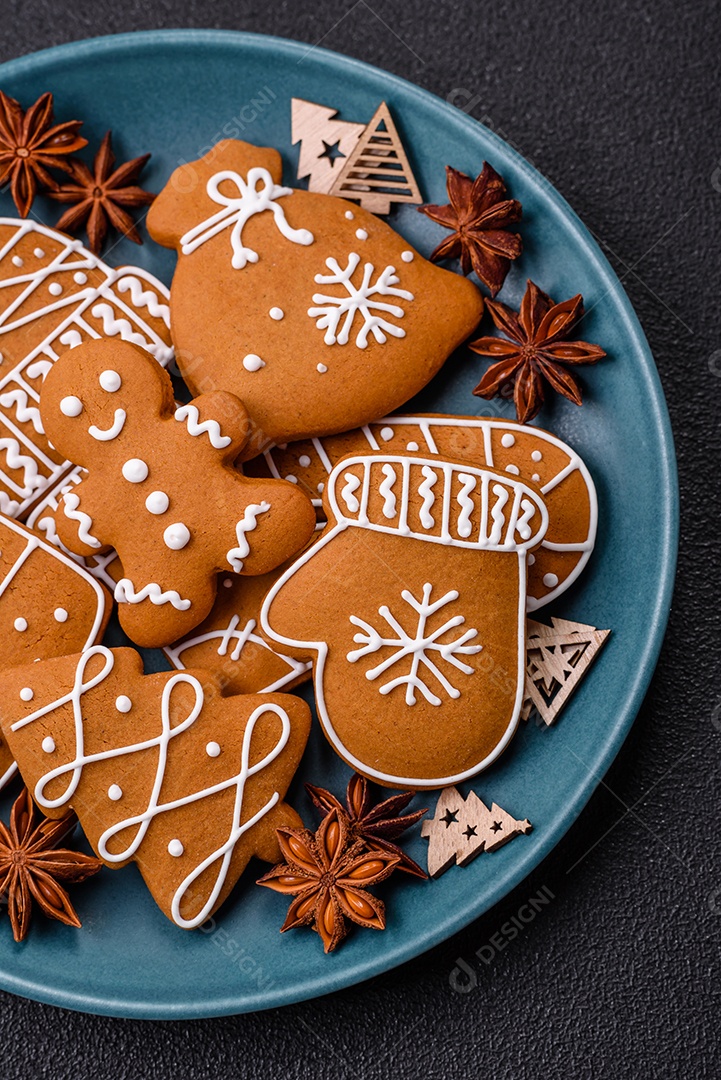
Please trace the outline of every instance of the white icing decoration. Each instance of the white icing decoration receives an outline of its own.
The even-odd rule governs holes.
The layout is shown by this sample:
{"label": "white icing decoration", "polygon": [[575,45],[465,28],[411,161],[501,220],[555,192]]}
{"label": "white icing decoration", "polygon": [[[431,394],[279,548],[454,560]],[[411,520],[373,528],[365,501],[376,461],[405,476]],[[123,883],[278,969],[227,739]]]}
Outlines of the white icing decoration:
{"label": "white icing decoration", "polygon": [[318,363],[316,366],[317,371],[322,374],[322,373],[326,373],[328,369],[326,365],[322,363]]}
{"label": "white icing decoration", "polygon": [[179,857],[183,855],[184,851],[184,847],[181,841],[176,838],[171,840],[168,845],[168,853],[173,857]]}
{"label": "white icing decoration", "polygon": [[298,483],[298,479],[295,475],[291,474],[287,474],[284,478],[286,481],[291,483],[296,484]]}
{"label": "white icing decoration", "polygon": [[123,792],[120,786],[116,784],[112,784],[108,790],[108,798],[113,801],[118,801],[123,797]]}
{"label": "white icing decoration", "polygon": [[543,456],[542,452],[538,451],[539,450],[534,450],[531,455],[531,457],[534,462],[538,462],[542,460]]}
{"label": "white icing decoration", "polygon": [[266,366],[265,363],[257,354],[250,353],[244,357],[242,362],[245,369],[250,372],[254,372]]}
{"label": "white icing decoration", "polygon": [[279,321],[283,319],[285,313],[281,308],[277,307],[272,307],[269,312],[270,318],[275,321]]}
{"label": "white icing decoration", "polygon": [[358,228],[355,233],[356,238],[360,240],[365,240],[368,238],[368,234],[366,230]]}
{"label": "white icing decoration", "polygon": [[223,582],[223,586],[227,588],[231,588],[233,584],[233,580],[229,578],[225,578]]}
{"label": "white icing decoration", "polygon": [[380,432],[381,438],[385,441],[389,441],[393,438],[395,433],[392,428],[386,426],[382,428]]}
{"label": "white icing decoration", "polygon": [[11,408],[14,404],[16,417],[19,423],[31,423],[35,431],[39,434],[45,434],[39,410],[36,406],[29,404],[28,392],[21,388],[17,388],[0,395],[0,404],[5,408]]}
{"label": "white icing decoration", "polygon": [[520,475],[520,469],[514,464],[509,464],[505,466],[505,471],[513,475]]}
{"label": "white icing decoration", "polygon": [[159,302],[158,295],[154,290],[143,290],[142,284],[136,276],[128,275],[119,280],[117,284],[117,290],[121,293],[130,292],[132,303],[137,307],[145,307],[151,317],[160,319],[168,325],[170,324],[170,311],[168,305]]}
{"label": "white icing decoration", "polygon": [[52,282],[48,287],[48,292],[54,296],[58,296],[62,294],[63,290],[62,285],[58,282]]}
{"label": "white icing decoration", "polygon": [[526,499],[521,499],[521,514],[518,519],[516,525],[516,529],[522,540],[527,541],[532,536],[532,529],[530,523],[535,513],[535,508],[532,502]]}
{"label": "white icing decoration", "polygon": [[411,452],[416,452],[419,450],[419,446],[417,442],[413,441],[408,443],[406,449]]}
{"label": "white icing decoration", "polygon": [[223,449],[232,443],[231,437],[222,435],[219,422],[211,418],[199,423],[199,412],[198,407],[191,403],[178,408],[175,413],[175,419],[180,422],[185,422],[190,435],[196,437],[207,433],[211,445],[216,449]]}
{"label": "white icing decoration", "polygon": [[185,524],[178,522],[170,525],[166,528],[163,534],[163,539],[166,546],[172,550],[182,550],[188,543],[191,537],[190,531]]}
{"label": "white icing decoration", "polygon": [[361,483],[360,479],[352,473],[346,473],[344,478],[347,482],[341,491],[341,496],[344,500],[350,512],[355,514],[360,508],[360,504],[355,494]]}
{"label": "white icing decoration", "polygon": [[56,745],[52,736],[46,736],[43,740],[41,744],[42,749],[45,753],[49,754],[54,752],[56,748]]}
{"label": "white icing decoration", "polygon": [[60,410],[62,414],[68,417],[76,417],[82,413],[83,409],[82,401],[76,396],[72,395],[63,398],[60,403]]}
{"label": "white icing decoration", "polygon": [[126,419],[126,414],[125,410],[121,408],[117,408],[114,413],[114,419],[112,425],[106,429],[101,429],[94,425],[89,426],[88,432],[92,438],[102,442],[110,441],[119,436],[123,429]]}
{"label": "white icing decoration", "polygon": [[45,252],[41,247],[36,247],[33,253],[36,258],[41,259],[45,258]]}
{"label": "white icing decoration", "polygon": [[209,757],[214,758],[218,757],[221,752],[221,748],[219,744],[214,741],[210,741],[206,746],[206,753]]}
{"label": "white icing decoration", "polygon": [[157,583],[148,583],[137,591],[132,581],[127,578],[122,578],[116,584],[114,593],[115,599],[118,603],[126,603],[136,604],[149,599],[154,606],[159,606],[169,603],[177,610],[186,611],[191,605],[191,600],[181,598],[178,592],[174,590],[163,591]]}
{"label": "white icing decoration", "polygon": [[401,257],[402,261],[409,263],[414,260],[414,254],[411,250],[406,250],[402,252]]}
{"label": "white icing decoration", "polygon": [[501,443],[503,447],[507,448],[511,448],[515,444],[516,440],[514,435],[510,432],[504,434],[501,439]]}
{"label": "white icing decoration", "polygon": [[243,567],[243,562],[250,552],[250,545],[247,539],[247,533],[251,532],[257,527],[257,520],[260,515],[271,510],[271,504],[264,500],[260,504],[250,504],[246,507],[242,518],[236,525],[237,547],[230,549],[226,556],[228,562],[236,573],[240,573]]}
{"label": "white icing decoration", "polygon": [[52,368],[52,362],[45,359],[39,359],[28,365],[26,370],[27,376],[31,379],[41,378],[43,380]]}
{"label": "white icing decoration", "polygon": [[300,467],[307,468],[311,463],[311,458],[307,455],[302,455],[298,458]]}
{"label": "white icing decoration", "polygon": [[12,257],[12,263],[15,267],[20,268],[24,265],[24,261],[21,256],[16,255]]}
{"label": "white icing decoration", "polygon": [[345,218],[348,220],[353,220],[355,215],[352,211],[348,210],[345,213]]}
{"label": "white icing decoration", "polygon": [[[248,719],[244,732],[238,773],[213,785],[172,801],[162,802],[161,797],[170,741],[181,736],[196,722],[204,707],[204,689],[196,678],[183,672],[173,675],[164,685],[160,706],[161,718],[161,733],[144,741],[91,754],[84,753],[83,694],[99,685],[114,668],[113,652],[103,646],[96,646],[81,655],[77,665],[73,687],[69,692],[13,724],[12,729],[17,731],[68,703],[72,705],[75,724],[76,750],[74,759],[51,770],[38,781],[33,792],[36,803],[47,809],[54,809],[71,802],[85,766],[151,750],[157,760],[156,772],[146,808],[143,812],[113,824],[98,838],[97,847],[100,857],[107,863],[121,863],[135,857],[153,822],[164,813],[197,803],[223,791],[235,789],[233,816],[227,840],[190,872],[176,890],[171,905],[172,918],[179,926],[188,929],[204,924],[215,905],[224,885],[235,847],[240,837],[265,816],[280,800],[279,792],[275,791],[257,812],[242,823],[245,786],[250,778],[267,768],[283,751],[290,736],[290,719],[281,706],[268,702],[257,707]],[[261,759],[250,765],[253,734],[258,719],[271,712],[280,720],[281,733],[274,745]],[[207,880],[207,869],[219,863],[216,879],[205,904],[193,919],[184,919],[180,913],[181,902],[199,879]],[[171,705],[173,690],[181,683],[188,684],[196,695],[192,707],[183,719]],[[53,799],[45,798],[46,787],[61,777],[70,777],[64,792]],[[103,668],[94,676],[84,683],[86,665],[95,656],[103,657]],[[127,838],[127,845],[117,849],[119,838]]]}
{"label": "white icing decoration", "polygon": [[537,483],[540,482],[541,477],[538,473],[534,473],[532,476],[532,480]]}
{"label": "white icing decoration", "polygon": [[132,707],[132,701],[127,695],[121,695],[116,698],[115,706],[118,712],[125,714],[131,711]]}
{"label": "white icing decoration", "polygon": [[33,689],[29,687],[25,687],[20,690],[20,695],[21,700],[25,701],[29,701],[33,699],[34,695]]}
{"label": "white icing decoration", "polygon": [[504,526],[505,526],[505,516],[503,512],[509,497],[508,489],[504,485],[498,484],[493,484],[492,490],[497,499],[491,510],[492,529],[489,538],[491,545],[495,545],[500,544]]}
{"label": "white icing decoration", "polygon": [[148,466],[142,459],[136,458],[132,458],[125,462],[122,467],[122,475],[129,483],[140,483],[146,480],[149,472]]}
{"label": "white icing decoration", "polygon": [[122,379],[118,372],[108,369],[99,375],[99,383],[102,389],[110,393],[116,392],[122,386]]}
{"label": "white icing decoration", "polygon": [[28,626],[27,620],[23,617],[19,617],[14,620],[14,629],[19,632],[23,632],[27,630]]}
{"label": "white icing decoration", "polygon": [[[208,181],[206,191],[211,200],[223,207],[220,211],[198,224],[181,237],[181,250],[184,255],[192,254],[198,247],[232,225],[231,238],[232,257],[231,264],[234,269],[243,269],[248,262],[255,264],[258,260],[258,254],[253,250],[244,246],[242,240],[243,227],[251,216],[266,211],[272,211],[277,228],[283,236],[291,242],[306,246],[313,242],[313,234],[305,229],[293,229],[287,222],[284,210],[276,200],[293,194],[293,190],[274,184],[270,171],[261,167],[250,168],[246,180],[234,171],[225,170],[215,174]],[[235,185],[239,194],[235,197],[227,195],[220,191],[220,184],[225,183]]]}
{"label": "white icing decoration", "polygon": [[391,519],[395,517],[396,513],[397,500],[392,488],[397,478],[396,473],[392,465],[386,463],[381,467],[385,478],[381,483],[379,487],[379,492],[384,500],[383,509],[382,511],[385,518]]}
{"label": "white icing decoration", "polygon": [[459,514],[457,526],[459,535],[466,540],[472,533],[471,516],[475,508],[474,501],[470,497],[470,493],[476,489],[476,477],[466,473],[459,473],[458,478],[462,486],[457,496],[457,500],[462,512]]}
{"label": "white icing decoration", "polygon": [[543,583],[546,587],[551,588],[555,587],[558,583],[558,577],[553,573],[546,573],[543,578]]}
{"label": "white icing decoration", "polygon": [[68,613],[66,609],[61,607],[57,607],[54,611],[53,615],[55,620],[60,623],[65,623],[68,619]]}
{"label": "white icing decoration", "polygon": [[76,283],[82,285],[86,284],[87,280],[87,276],[83,271],[79,271],[74,273],[73,278]]}
{"label": "white icing decoration", "polygon": [[[458,590],[451,590],[435,602],[431,602],[432,584],[426,583],[423,587],[422,600],[416,600],[410,591],[402,590],[401,597],[418,615],[415,634],[411,637],[385,604],[379,608],[379,613],[396,636],[384,637],[364,620],[351,615],[350,622],[362,631],[353,637],[362,647],[347,654],[348,661],[352,663],[385,647],[395,650],[379,664],[366,672],[366,678],[372,682],[387,670],[411,656],[410,671],[379,686],[380,693],[385,696],[398,686],[406,686],[405,701],[409,707],[416,703],[416,689],[420,691],[431,705],[440,706],[442,701],[418,673],[423,665],[452,699],[460,698],[460,691],[451,684],[437,664],[443,660],[469,676],[475,670],[457,657],[461,655],[475,655],[483,649],[481,644],[468,644],[479,635],[477,629],[468,629],[451,642],[441,643],[437,640],[465,622],[465,616],[457,615],[449,619],[431,633],[428,628],[428,622],[438,611],[459,599]],[[430,657],[435,653],[436,659]]]}
{"label": "white icing decoration", "polygon": [[[424,478],[423,482],[419,485],[418,492],[423,500],[423,503],[419,513],[420,521],[424,528],[429,529],[433,528],[435,524],[435,520],[431,512],[435,499],[433,488],[437,482],[438,476],[437,471],[427,466],[423,466],[422,471]],[[475,486],[475,480],[473,482]]]}
{"label": "white icing decoration", "polygon": [[342,286],[346,291],[344,295],[336,296],[319,292],[313,295],[313,303],[320,306],[308,308],[308,315],[316,320],[317,329],[325,330],[324,340],[327,345],[348,343],[356,314],[361,316],[362,324],[355,337],[355,345],[360,348],[367,348],[369,333],[379,343],[386,343],[388,334],[399,339],[405,336],[405,331],[378,313],[402,318],[406,312],[399,306],[375,298],[379,296],[395,297],[411,301],[415,298],[412,293],[395,287],[399,280],[392,265],[387,266],[380,274],[375,285],[371,284],[375,269],[371,263],[365,263],[361,283],[357,286],[350,280],[362,260],[357,253],[350,252],[347,265],[343,270],[334,258],[326,258],[326,264],[331,271],[330,275],[317,274],[314,279],[317,284]]}
{"label": "white icing decoration", "polygon": [[73,329],[69,329],[60,335],[59,341],[70,349],[74,348],[82,344],[83,338],[79,331]]}
{"label": "white icing decoration", "polygon": [[162,491],[154,491],[148,495],[145,501],[146,508],[152,515],[160,515],[166,512],[169,506],[170,501],[168,495]]}
{"label": "white icing decoration", "polygon": [[533,566],[535,564],[536,560],[534,553],[530,553],[527,558],[527,561],[529,566]]}
{"label": "white icing decoration", "polygon": [[77,493],[70,491],[63,496],[63,511],[66,518],[77,522],[78,526],[77,533],[80,541],[92,548],[99,548],[103,545],[91,532],[93,524],[92,517],[79,509],[80,499]]}

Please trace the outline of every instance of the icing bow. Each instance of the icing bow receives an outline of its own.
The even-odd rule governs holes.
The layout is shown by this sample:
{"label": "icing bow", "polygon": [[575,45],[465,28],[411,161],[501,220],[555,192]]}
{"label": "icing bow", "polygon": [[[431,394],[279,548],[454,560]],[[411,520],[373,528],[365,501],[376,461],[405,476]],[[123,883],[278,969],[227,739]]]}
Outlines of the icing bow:
{"label": "icing bow", "polygon": [[[273,213],[276,225],[286,239],[304,246],[311,244],[314,239],[312,232],[305,229],[293,229],[288,223],[283,209],[276,200],[294,193],[292,189],[276,185],[267,168],[255,167],[250,169],[245,180],[236,171],[226,170],[214,174],[207,183],[207,193],[212,200],[224,208],[200,223],[181,237],[181,249],[183,254],[191,254],[201,245],[227,228],[233,226],[231,235],[232,265],[234,269],[243,269],[248,262],[258,262],[258,253],[242,244],[242,231],[250,216],[269,210]],[[227,195],[219,189],[223,182],[236,185],[238,196]]]}

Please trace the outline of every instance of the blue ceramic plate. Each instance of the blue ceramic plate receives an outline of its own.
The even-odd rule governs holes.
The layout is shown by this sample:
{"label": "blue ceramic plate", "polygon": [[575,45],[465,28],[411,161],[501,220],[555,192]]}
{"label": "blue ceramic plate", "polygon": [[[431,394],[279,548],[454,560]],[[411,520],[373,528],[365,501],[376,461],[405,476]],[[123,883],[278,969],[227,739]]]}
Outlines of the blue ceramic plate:
{"label": "blue ceramic plate", "polygon": [[[381,99],[389,103],[427,201],[445,203],[444,165],[448,162],[474,176],[488,158],[523,205],[524,253],[509,275],[500,297],[515,307],[530,276],[558,300],[582,291],[589,311],[582,336],[605,347],[609,360],[581,371],[587,399],[582,410],[560,399],[548,404],[538,421],[579,450],[594,477],[599,493],[600,527],[596,552],[582,577],[545,615],[554,614],[614,629],[610,642],[555,727],[542,730],[531,724],[521,729],[509,751],[472,785],[480,794],[534,824],[532,833],[433,882],[391,881],[385,888],[390,921],[384,934],[359,930],[330,958],[311,931],[278,934],[285,910],[284,898],[254,886],[251,869],[209,933],[179,931],[156,908],[134,868],[102,874],[74,892],[84,929],[77,932],[38,917],[26,942],[15,946],[4,918],[0,923],[0,986],[19,994],[84,1011],[145,1018],[192,1018],[262,1009],[327,993],[390,969],[448,937],[499,901],[547,855],[582,810],[627,735],[653,673],[670,607],[677,544],[678,494],[672,435],[659,379],[645,338],[618,279],[586,229],[548,182],[490,132],[453,106],[391,75],[338,55],[282,40],[235,33],[172,31],[123,35],[63,46],[14,61],[0,69],[0,87],[26,103],[52,89],[60,118],[87,117],[83,132],[95,145],[112,126],[119,156],[154,151],[145,187],[158,191],[179,161],[194,159],[221,137],[230,135],[282,150],[288,183],[294,183],[297,151],[290,143],[290,98],[296,96],[336,106],[347,120],[369,120]],[[449,364],[411,407],[428,411],[481,414],[485,404],[470,393],[487,363],[465,353]],[[289,798],[309,822],[315,820],[300,783],[309,779],[341,792],[350,774],[316,730]],[[110,252],[110,263],[140,262],[169,284],[175,256],[148,242],[140,249],[125,240]],[[408,206],[393,212],[390,222],[427,255],[445,232]],[[47,224],[57,220],[58,207],[38,201],[38,213]],[[424,862],[426,842],[417,835],[409,844],[410,854]],[[0,214],[14,213],[7,193],[0,198]],[[0,806],[7,813],[9,793]]]}

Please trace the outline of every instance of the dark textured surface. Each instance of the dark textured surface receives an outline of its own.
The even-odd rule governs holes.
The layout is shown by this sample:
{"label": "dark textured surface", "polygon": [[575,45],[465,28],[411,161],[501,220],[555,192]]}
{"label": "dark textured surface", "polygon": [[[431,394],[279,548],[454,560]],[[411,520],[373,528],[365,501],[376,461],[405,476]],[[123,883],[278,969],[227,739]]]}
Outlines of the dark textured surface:
{"label": "dark textured surface", "polygon": [[[271,33],[317,42],[391,70],[468,109],[503,136],[552,180],[600,241],[620,275],[646,331],[662,377],[675,431],[682,491],[681,546],[675,602],[661,661],[643,710],[623,751],[576,826],[532,878],[482,919],[432,953],[362,987],[278,1012],[194,1023],[155,1024],[84,1017],[0,994],[3,1078],[30,1078],[263,1077],[702,1077],[718,1075],[718,1020],[721,935],[721,867],[717,793],[721,740],[721,688],[716,598],[721,590],[718,544],[721,358],[720,290],[721,202],[721,79],[714,28],[719,22],[716,3],[641,2],[585,5],[517,0],[498,5],[463,2],[280,2],[274,7],[238,1],[110,5],[106,0],[34,3],[0,3],[0,60],[62,42],[103,33],[158,27],[211,26]],[[502,952],[488,944],[542,887],[554,897],[515,938],[501,934]],[[462,995],[448,982],[460,956],[475,974],[478,984]]]}

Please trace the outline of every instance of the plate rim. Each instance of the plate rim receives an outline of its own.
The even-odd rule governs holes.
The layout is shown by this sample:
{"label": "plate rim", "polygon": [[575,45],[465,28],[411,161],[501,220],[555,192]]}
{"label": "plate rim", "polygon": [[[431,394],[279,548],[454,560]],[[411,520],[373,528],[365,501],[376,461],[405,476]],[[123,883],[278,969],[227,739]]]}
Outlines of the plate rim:
{"label": "plate rim", "polygon": [[127,32],[82,39],[32,52],[0,65],[0,78],[11,80],[47,63],[72,57],[76,61],[105,52],[170,47],[221,46],[234,43],[239,47],[293,56],[314,54],[320,62],[331,68],[339,63],[360,77],[382,74],[388,85],[442,113],[453,108],[458,122],[472,134],[482,129],[485,141],[498,147],[536,185],[542,182],[545,196],[576,233],[580,247],[602,281],[615,293],[626,331],[643,361],[642,379],[648,394],[649,416],[660,437],[662,455],[658,464],[664,481],[658,541],[659,565],[655,601],[642,651],[638,654],[623,706],[605,740],[597,771],[590,772],[555,818],[542,845],[523,853],[496,878],[490,899],[475,907],[471,904],[436,924],[434,929],[388,949],[380,960],[360,961],[340,972],[329,972],[321,988],[314,979],[296,981],[293,986],[254,992],[240,999],[237,993],[191,1004],[105,995],[45,986],[41,982],[18,977],[0,969],[0,989],[33,1000],[89,1014],[148,1020],[193,1020],[259,1011],[314,998],[352,986],[384,973],[424,953],[448,939],[497,905],[548,857],[580,815],[616,757],[633,724],[652,679],[658,661],[670,613],[677,560],[680,510],[678,476],[673,432],[659,374],[645,334],[619,278],[598,243],[570,205],[547,178],[499,136],[476,119],[427,89],[374,65],[322,47],[287,38],[246,31],[179,28]]}

